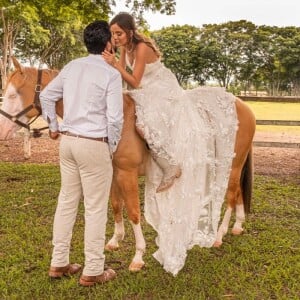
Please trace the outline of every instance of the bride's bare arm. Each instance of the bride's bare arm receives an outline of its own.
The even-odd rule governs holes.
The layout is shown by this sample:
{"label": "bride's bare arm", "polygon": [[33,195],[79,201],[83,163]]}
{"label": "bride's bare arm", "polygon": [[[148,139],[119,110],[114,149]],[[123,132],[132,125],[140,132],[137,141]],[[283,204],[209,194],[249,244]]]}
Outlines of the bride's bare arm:
{"label": "bride's bare arm", "polygon": [[117,61],[114,55],[113,58],[113,62],[117,63],[123,68],[125,69],[126,65],[125,53],[125,49],[124,47],[120,47],[120,57],[118,62]]}
{"label": "bride's bare arm", "polygon": [[132,74],[131,74],[126,71],[125,64],[125,49],[121,49],[121,54],[120,59],[121,60],[117,61],[114,55],[106,51],[102,54],[105,60],[112,65],[121,73],[122,77],[130,86],[134,88],[138,88],[139,86],[144,73],[146,62],[146,58],[150,49],[152,51],[145,43],[140,43],[136,46],[135,53],[135,59],[134,68]]}

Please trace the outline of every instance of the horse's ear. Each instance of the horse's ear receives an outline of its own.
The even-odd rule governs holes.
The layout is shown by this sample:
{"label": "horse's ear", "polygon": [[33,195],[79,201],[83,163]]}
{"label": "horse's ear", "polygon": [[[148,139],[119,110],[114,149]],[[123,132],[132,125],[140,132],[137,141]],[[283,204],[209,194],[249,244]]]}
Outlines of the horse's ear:
{"label": "horse's ear", "polygon": [[21,72],[22,73],[24,72],[24,68],[14,56],[10,57],[12,58],[13,66],[14,64],[15,69]]}

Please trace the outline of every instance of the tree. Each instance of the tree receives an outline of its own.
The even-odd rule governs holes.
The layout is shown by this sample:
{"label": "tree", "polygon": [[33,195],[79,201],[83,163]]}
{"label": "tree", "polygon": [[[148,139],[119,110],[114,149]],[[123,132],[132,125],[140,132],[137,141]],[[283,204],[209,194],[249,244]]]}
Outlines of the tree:
{"label": "tree", "polygon": [[[32,15],[32,25],[35,21],[35,11],[30,8],[25,2],[17,1],[5,1],[1,0],[1,16],[0,25],[1,23],[0,32],[1,59],[0,62],[1,73],[2,87],[3,87],[6,80],[7,73],[10,68],[10,58],[13,53],[13,49],[15,48],[15,42],[18,35],[23,25],[29,21]],[[40,26],[36,29],[39,30]]]}
{"label": "tree", "polygon": [[[1,14],[0,24],[1,52],[1,75],[3,86],[6,80],[7,73],[10,67],[10,58],[13,52],[23,58],[32,63],[45,63],[52,67],[59,68],[71,59],[81,54],[84,50],[81,38],[83,28],[90,22],[96,19],[108,19],[112,11],[112,7],[115,6],[115,0],[6,0],[0,0]],[[175,0],[147,0],[143,1],[133,0],[126,0],[127,6],[131,8],[132,12],[138,15],[140,20],[144,10],[160,11],[161,13],[172,14],[175,10]]]}
{"label": "tree", "polygon": [[241,19],[240,21],[230,22],[219,24],[207,24],[203,26],[201,37],[202,42],[206,45],[207,49],[211,54],[210,61],[210,76],[218,81],[221,86],[228,88],[233,80],[236,80],[236,77],[244,78],[246,76],[250,76],[253,69],[252,60],[253,62],[253,45],[251,37],[253,32],[255,29],[255,25],[250,22]]}
{"label": "tree", "polygon": [[278,40],[278,51],[277,56],[280,63],[281,69],[281,76],[282,82],[280,88],[280,90],[287,92],[290,95],[295,95],[300,93],[300,28],[294,27],[286,27],[280,29]]}
{"label": "tree", "polygon": [[172,70],[180,84],[186,84],[190,80],[195,80],[196,77],[200,82],[200,77],[195,76],[196,73],[200,72],[199,61],[199,37],[200,31],[197,27],[186,25],[182,26],[176,25],[162,29],[151,33],[152,38],[155,40],[163,55],[163,60],[165,65]]}
{"label": "tree", "polygon": [[18,40],[18,51],[30,61],[34,63],[37,59],[40,63],[45,63],[53,68],[58,68],[65,64],[66,58],[65,53],[69,54],[71,59],[73,58],[71,54],[80,55],[84,49],[82,44],[81,35],[84,26],[91,21],[97,19],[106,19],[109,12],[108,7],[103,5],[99,8],[94,1],[85,0],[77,1],[68,1],[52,0],[45,6],[45,1],[42,3],[37,3],[35,7],[39,13],[39,23],[45,30],[43,35],[30,34],[32,31],[30,26],[23,29],[20,34]]}
{"label": "tree", "polygon": [[294,27],[284,27],[282,28],[266,26],[259,26],[257,34],[257,38],[259,39],[259,43],[260,55],[262,59],[262,64],[259,71],[262,75],[269,94],[272,95],[278,95],[283,92],[291,94],[293,89],[294,95],[299,88],[300,68],[300,48],[299,50],[300,42],[300,28]]}

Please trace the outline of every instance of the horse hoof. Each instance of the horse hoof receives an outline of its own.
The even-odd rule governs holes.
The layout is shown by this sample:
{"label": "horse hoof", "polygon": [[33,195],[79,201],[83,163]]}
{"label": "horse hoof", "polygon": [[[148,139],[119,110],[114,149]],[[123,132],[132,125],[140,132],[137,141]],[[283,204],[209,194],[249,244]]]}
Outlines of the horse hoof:
{"label": "horse hoof", "polygon": [[129,267],[129,271],[133,272],[137,272],[141,270],[145,265],[145,263],[143,262],[131,262],[130,266]]}
{"label": "horse hoof", "polygon": [[233,228],[232,230],[232,234],[235,235],[241,235],[243,231],[243,229],[239,228]]}
{"label": "horse hoof", "polygon": [[213,245],[213,247],[218,248],[222,245],[222,241],[215,241]]}
{"label": "horse hoof", "polygon": [[110,251],[117,251],[119,248],[119,246],[117,245],[108,244],[105,246],[105,250]]}

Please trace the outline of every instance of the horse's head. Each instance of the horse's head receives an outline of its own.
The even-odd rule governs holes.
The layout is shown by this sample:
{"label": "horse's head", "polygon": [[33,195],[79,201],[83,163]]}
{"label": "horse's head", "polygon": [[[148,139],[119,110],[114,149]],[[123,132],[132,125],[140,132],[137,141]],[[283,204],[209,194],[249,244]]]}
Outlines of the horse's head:
{"label": "horse's head", "polygon": [[8,77],[4,91],[2,106],[0,112],[0,140],[5,140],[13,138],[16,132],[21,126],[26,127],[29,121],[40,113],[39,103],[35,103],[35,96],[36,92],[43,88],[52,78],[56,76],[57,72],[48,70],[42,70],[42,74],[40,82],[38,82],[38,71],[36,68],[26,67],[22,66],[13,56],[13,62],[15,69]]}

